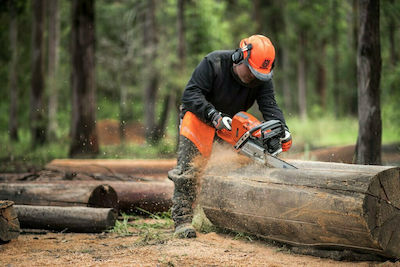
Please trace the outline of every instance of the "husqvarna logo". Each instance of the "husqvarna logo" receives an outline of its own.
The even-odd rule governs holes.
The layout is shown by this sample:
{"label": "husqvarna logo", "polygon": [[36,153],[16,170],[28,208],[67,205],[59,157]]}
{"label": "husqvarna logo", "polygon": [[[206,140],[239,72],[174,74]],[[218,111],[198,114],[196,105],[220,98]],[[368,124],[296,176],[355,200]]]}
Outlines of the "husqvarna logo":
{"label": "husqvarna logo", "polygon": [[260,67],[262,69],[267,69],[270,63],[270,60],[267,59],[266,58]]}

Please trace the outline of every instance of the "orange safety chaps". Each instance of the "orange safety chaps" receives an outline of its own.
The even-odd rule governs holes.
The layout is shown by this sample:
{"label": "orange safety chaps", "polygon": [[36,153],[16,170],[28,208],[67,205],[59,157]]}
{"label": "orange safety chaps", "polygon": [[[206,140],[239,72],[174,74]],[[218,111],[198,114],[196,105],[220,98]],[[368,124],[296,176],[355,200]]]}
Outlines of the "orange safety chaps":
{"label": "orange safety chaps", "polygon": [[189,111],[187,111],[184,116],[181,123],[180,128],[180,135],[184,136],[190,140],[204,157],[208,157],[211,155],[212,147],[213,142],[215,133],[215,128],[212,127],[201,121],[196,115]]}

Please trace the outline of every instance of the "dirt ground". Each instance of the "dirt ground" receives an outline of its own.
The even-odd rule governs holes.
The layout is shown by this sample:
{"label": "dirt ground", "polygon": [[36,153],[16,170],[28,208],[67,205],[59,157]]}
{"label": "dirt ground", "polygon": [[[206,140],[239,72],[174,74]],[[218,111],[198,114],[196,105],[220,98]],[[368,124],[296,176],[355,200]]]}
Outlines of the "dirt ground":
{"label": "dirt ground", "polygon": [[337,261],[309,256],[295,254],[283,248],[267,244],[261,241],[251,241],[245,237],[239,237],[232,235],[212,232],[205,234],[199,234],[197,238],[188,240],[173,238],[172,234],[173,230],[171,226],[154,234],[135,233],[131,235],[125,236],[114,233],[90,234],[62,233],[47,233],[43,232],[22,234],[18,239],[6,244],[0,245],[0,266],[63,266],[67,265],[80,266],[269,266],[273,267],[284,266],[400,266],[400,263],[386,262],[353,262]]}

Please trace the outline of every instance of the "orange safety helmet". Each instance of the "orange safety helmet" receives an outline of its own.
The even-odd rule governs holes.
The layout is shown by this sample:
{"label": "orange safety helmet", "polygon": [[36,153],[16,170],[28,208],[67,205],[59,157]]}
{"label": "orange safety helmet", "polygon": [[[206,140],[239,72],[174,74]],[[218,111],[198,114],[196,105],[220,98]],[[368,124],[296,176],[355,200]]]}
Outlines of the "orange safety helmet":
{"label": "orange safety helmet", "polygon": [[275,54],[275,49],[269,38],[262,35],[253,35],[240,41],[240,48],[235,51],[232,55],[232,61],[237,64],[243,61],[248,66],[250,70],[256,78],[263,81],[267,81],[271,79],[273,74],[272,70],[274,66]]}

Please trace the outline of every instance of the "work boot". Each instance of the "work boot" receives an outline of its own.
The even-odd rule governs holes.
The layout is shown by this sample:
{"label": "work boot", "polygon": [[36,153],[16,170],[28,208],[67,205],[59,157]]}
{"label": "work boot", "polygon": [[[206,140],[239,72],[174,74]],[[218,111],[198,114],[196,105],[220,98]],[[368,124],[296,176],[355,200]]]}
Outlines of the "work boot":
{"label": "work boot", "polygon": [[183,238],[194,238],[197,236],[194,227],[189,223],[184,223],[179,225],[175,228],[174,237]]}
{"label": "work boot", "polygon": [[183,173],[181,172],[180,168],[175,168],[168,172],[168,178],[172,180],[175,186],[174,191],[172,202],[172,219],[174,220],[175,230],[175,236],[183,238],[191,238],[196,237],[195,229],[191,225],[193,214],[193,209],[192,205],[196,197],[196,186],[195,175],[189,172]]}

